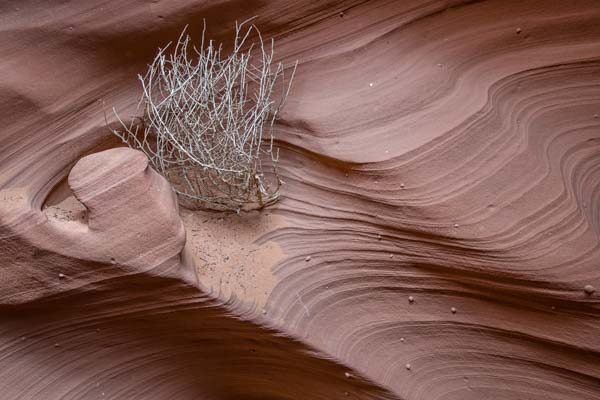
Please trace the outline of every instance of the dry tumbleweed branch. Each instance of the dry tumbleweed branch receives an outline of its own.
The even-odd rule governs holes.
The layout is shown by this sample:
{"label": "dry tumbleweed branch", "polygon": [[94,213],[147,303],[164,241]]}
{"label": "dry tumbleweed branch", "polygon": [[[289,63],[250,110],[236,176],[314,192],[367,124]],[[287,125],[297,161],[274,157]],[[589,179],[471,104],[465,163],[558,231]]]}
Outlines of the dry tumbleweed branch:
{"label": "dry tumbleweed branch", "polygon": [[[294,67],[288,83],[284,79],[284,68],[281,62],[273,65],[273,38],[268,49],[255,25],[242,31],[245,22],[236,25],[235,40],[230,54],[224,57],[222,44],[217,45],[211,40],[205,43],[205,24],[200,49],[190,46],[190,37],[184,29],[173,50],[166,54],[170,44],[160,50],[144,76],[139,75],[143,90],[140,106],[144,108],[141,124],[133,122],[128,126],[117,116],[122,128],[112,130],[124,143],[145,153],[155,169],[167,178],[185,205],[239,211],[243,209],[262,208],[278,199],[281,181],[277,171],[278,153],[273,146],[273,126],[279,111],[288,96],[296,66]],[[246,41],[254,29],[258,37],[258,44],[246,45]],[[269,174],[263,172],[263,161],[268,164]],[[276,92],[280,93],[276,102],[272,98]],[[277,82],[281,82],[281,88],[275,88]]]}

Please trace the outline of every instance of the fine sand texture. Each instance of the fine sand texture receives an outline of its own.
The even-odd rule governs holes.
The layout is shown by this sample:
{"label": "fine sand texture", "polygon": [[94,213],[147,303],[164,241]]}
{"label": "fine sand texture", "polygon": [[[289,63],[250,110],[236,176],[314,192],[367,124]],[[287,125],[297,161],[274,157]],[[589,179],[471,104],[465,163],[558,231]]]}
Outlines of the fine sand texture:
{"label": "fine sand texture", "polygon": [[[407,400],[591,400],[600,398],[600,2],[596,0],[453,1],[449,0],[224,0],[122,1],[4,0],[0,8],[0,400],[185,400],[384,399]],[[264,210],[237,214],[183,209],[165,179],[150,167],[144,154],[122,146],[105,125],[114,122],[113,105],[125,119],[134,117],[140,94],[137,73],[143,73],[159,47],[176,39],[185,25],[198,36],[206,19],[208,36],[229,45],[236,22],[253,16],[265,38],[275,38],[277,60],[298,67],[291,92],[275,130],[283,187],[280,201]]]}

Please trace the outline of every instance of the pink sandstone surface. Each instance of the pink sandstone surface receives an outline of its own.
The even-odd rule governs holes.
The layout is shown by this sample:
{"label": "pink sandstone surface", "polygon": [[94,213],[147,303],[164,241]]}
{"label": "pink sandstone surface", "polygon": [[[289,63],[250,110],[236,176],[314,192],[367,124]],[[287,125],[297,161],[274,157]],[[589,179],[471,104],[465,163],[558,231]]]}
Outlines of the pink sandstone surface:
{"label": "pink sandstone surface", "polygon": [[[0,4],[0,400],[167,399],[223,399],[590,400],[600,398],[600,3],[596,0],[551,1],[331,0],[103,1],[7,0]],[[278,58],[288,65],[299,62],[293,88],[275,132],[281,150],[282,200],[265,210],[237,215],[180,208],[167,182],[149,167],[144,154],[120,146],[105,125],[104,112],[114,106],[123,115],[133,115],[140,94],[136,74],[143,72],[159,47],[175,39],[186,23],[198,35],[203,17],[213,38],[229,40],[235,21],[254,16],[265,37],[275,37]]]}

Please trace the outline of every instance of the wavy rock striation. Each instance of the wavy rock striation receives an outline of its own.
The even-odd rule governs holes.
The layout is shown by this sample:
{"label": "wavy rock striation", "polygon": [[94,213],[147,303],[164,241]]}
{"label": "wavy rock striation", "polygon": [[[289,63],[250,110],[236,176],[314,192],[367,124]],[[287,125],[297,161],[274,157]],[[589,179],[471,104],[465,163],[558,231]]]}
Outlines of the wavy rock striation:
{"label": "wavy rock striation", "polygon": [[68,181],[74,195],[85,207],[86,218],[74,218],[77,208],[66,209],[64,200],[50,212],[37,211],[39,222],[28,230],[4,236],[3,277],[10,278],[10,285],[5,284],[0,307],[3,323],[0,331],[1,365],[0,382],[6,399],[77,399],[100,398],[140,399],[245,398],[294,398],[299,392],[308,398],[325,399],[351,394],[356,398],[395,398],[358,376],[349,381],[344,376],[348,369],[308,347],[249,321],[245,322],[230,314],[224,305],[200,292],[193,264],[184,255],[185,231],[177,210],[176,198],[165,179],[149,168],[147,158],[143,153],[125,148],[116,148],[82,158],[71,170]]}

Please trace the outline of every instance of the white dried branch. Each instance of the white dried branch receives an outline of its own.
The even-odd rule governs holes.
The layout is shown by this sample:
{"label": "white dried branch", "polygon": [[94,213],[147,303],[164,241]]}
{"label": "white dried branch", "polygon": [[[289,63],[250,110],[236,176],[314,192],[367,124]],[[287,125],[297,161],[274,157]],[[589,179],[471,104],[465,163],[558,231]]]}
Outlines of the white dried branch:
{"label": "white dried branch", "polygon": [[[243,209],[261,208],[278,200],[281,183],[277,170],[279,154],[273,147],[273,129],[275,120],[289,93],[296,66],[292,69],[288,82],[284,78],[284,67],[281,62],[274,64],[274,40],[270,40],[270,49],[266,46],[260,33],[254,25],[244,28],[249,21],[236,24],[235,36],[230,55],[223,57],[223,46],[205,38],[206,24],[204,24],[200,46],[188,54],[192,41],[185,28],[173,48],[171,43],[160,49],[145,75],[139,77],[143,91],[140,104],[143,108],[142,126],[133,122],[127,126],[117,114],[120,128],[112,130],[124,143],[145,153],[155,169],[168,179],[184,205],[239,211]],[[269,178],[264,174],[262,160],[269,159]],[[279,80],[284,84],[275,101],[275,86]],[[257,43],[247,44],[248,39],[254,30],[258,39]]]}

